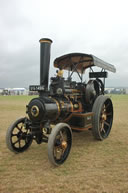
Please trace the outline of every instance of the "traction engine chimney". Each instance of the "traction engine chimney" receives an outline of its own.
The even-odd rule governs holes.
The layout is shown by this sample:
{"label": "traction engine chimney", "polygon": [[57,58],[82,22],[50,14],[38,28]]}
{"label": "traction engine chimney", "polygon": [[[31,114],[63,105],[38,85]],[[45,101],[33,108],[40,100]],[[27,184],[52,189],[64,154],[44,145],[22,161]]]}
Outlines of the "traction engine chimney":
{"label": "traction engine chimney", "polygon": [[40,86],[43,86],[44,87],[44,91],[47,91],[48,89],[48,84],[49,72],[50,56],[50,52],[52,40],[45,38],[39,40],[40,44]]}

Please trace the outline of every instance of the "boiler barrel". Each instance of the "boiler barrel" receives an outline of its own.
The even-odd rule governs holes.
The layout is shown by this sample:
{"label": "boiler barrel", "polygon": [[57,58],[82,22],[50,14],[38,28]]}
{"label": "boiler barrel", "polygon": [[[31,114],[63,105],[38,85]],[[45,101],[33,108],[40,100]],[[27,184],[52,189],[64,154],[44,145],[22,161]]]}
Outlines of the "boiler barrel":
{"label": "boiler barrel", "polygon": [[58,107],[56,101],[50,98],[46,97],[38,97],[40,98],[35,98],[31,100],[29,104],[27,106],[27,112],[29,117],[32,122],[44,122],[49,120],[52,121],[55,119],[58,114]]}
{"label": "boiler barrel", "polygon": [[32,99],[28,105],[27,106],[27,112],[29,117],[32,122],[37,122],[37,123],[41,122],[45,122],[50,121],[51,123],[55,123],[59,121],[65,120],[69,115],[72,111],[72,105],[70,101],[66,98],[64,97],[60,100],[54,99],[56,98],[48,97],[43,96],[43,97],[36,98]]}

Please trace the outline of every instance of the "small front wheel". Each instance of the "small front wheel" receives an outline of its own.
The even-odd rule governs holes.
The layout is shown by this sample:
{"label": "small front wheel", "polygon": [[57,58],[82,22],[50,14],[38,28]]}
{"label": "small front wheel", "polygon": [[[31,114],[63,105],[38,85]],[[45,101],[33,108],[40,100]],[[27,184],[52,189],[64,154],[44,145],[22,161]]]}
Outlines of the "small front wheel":
{"label": "small front wheel", "polygon": [[49,160],[53,165],[58,166],[64,163],[64,162],[67,158],[70,152],[71,147],[72,143],[72,131],[69,125],[65,123],[59,123],[53,128],[51,133],[49,137],[48,144],[48,156]]}
{"label": "small front wheel", "polygon": [[20,153],[26,150],[27,149],[28,149],[32,142],[32,137],[30,133],[30,129],[28,125],[25,122],[26,118],[21,118],[17,120],[8,128],[6,136],[6,142],[8,149],[16,153]]}

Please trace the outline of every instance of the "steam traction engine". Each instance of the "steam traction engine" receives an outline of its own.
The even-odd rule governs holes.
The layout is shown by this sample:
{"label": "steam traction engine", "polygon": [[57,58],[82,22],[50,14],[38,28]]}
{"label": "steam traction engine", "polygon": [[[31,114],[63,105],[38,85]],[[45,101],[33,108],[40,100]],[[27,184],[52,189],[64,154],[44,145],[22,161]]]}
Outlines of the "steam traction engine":
{"label": "steam traction engine", "polygon": [[[24,151],[28,149],[34,139],[38,144],[44,142],[48,142],[48,157],[51,163],[57,166],[63,163],[67,158],[70,152],[71,147],[72,143],[72,131],[84,131],[90,129],[94,137],[98,140],[103,140],[108,137],[112,126],[113,118],[113,107],[111,99],[107,96],[104,95],[105,78],[107,78],[107,70],[113,72],[117,72],[114,66],[103,61],[92,55],[85,54],[79,53],[73,53],[65,55],[55,59],[54,63],[54,67],[58,68],[56,76],[51,78],[51,82],[48,90],[48,81],[50,57],[50,49],[52,41],[49,39],[40,39],[40,85],[33,85],[29,87],[30,91],[38,91],[39,97],[32,99],[26,107],[26,112],[28,116],[19,119],[12,124],[8,129],[6,137],[6,142],[9,149],[15,153],[19,153]],[[83,82],[83,74],[87,68],[90,68],[89,77],[88,83]],[[77,74],[80,80],[79,82],[72,81],[72,76],[74,72]],[[66,80],[63,76],[63,70],[68,70],[68,77]],[[94,66],[101,68],[101,71],[97,72],[92,71]]]}

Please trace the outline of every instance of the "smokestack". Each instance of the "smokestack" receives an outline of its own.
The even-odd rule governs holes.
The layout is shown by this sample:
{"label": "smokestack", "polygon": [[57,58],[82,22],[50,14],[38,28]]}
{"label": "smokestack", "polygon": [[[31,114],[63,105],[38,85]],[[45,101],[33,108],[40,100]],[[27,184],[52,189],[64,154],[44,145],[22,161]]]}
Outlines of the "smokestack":
{"label": "smokestack", "polygon": [[40,85],[43,86],[44,86],[44,90],[47,91],[48,89],[48,84],[49,72],[50,56],[50,51],[52,40],[45,38],[39,40],[40,44]]}

